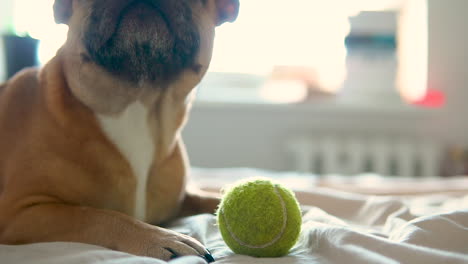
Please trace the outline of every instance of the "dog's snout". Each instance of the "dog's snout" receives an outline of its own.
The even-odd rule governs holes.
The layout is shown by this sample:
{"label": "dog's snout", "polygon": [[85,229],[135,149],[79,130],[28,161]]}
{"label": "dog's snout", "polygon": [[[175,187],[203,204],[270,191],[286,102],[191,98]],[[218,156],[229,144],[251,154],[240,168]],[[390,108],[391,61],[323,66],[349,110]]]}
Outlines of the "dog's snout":
{"label": "dog's snout", "polygon": [[90,17],[84,40],[84,45],[92,61],[110,72],[128,81],[137,82],[143,80],[167,82],[174,79],[186,69],[193,68],[200,46],[200,36],[198,27],[193,14],[196,0],[98,0],[95,4]]}

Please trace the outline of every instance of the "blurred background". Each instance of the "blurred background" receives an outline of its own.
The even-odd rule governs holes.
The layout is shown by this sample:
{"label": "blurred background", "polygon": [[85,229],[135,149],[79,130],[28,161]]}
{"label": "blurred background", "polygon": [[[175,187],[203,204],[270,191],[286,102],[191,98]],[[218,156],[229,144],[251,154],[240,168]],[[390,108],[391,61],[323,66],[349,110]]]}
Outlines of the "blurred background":
{"label": "blurred background", "polygon": [[[218,27],[213,58],[209,73],[197,89],[197,98],[183,134],[193,167],[222,168],[246,167],[280,171],[295,171],[322,174],[338,174],[353,175],[370,172],[390,176],[408,176],[412,177],[468,175],[468,102],[468,40],[466,15],[468,8],[468,0],[327,0],[241,0],[241,11],[237,22]],[[4,81],[23,67],[44,64],[52,57],[66,38],[66,26],[53,23],[52,0],[1,0],[0,5],[0,30],[2,37],[0,44],[0,80]]]}

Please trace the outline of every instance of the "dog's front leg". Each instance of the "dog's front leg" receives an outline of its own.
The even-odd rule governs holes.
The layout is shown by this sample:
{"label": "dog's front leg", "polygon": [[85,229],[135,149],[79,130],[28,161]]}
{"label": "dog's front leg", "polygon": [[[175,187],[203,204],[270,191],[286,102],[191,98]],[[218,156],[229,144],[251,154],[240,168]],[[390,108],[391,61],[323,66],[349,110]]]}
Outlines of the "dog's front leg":
{"label": "dog's front leg", "polygon": [[178,216],[180,217],[198,214],[205,213],[209,213],[214,214],[220,202],[220,194],[218,193],[204,191],[196,188],[187,188],[187,189],[180,213]]}
{"label": "dog's front leg", "polygon": [[74,206],[56,203],[34,205],[24,209],[10,219],[9,224],[3,226],[0,235],[0,243],[13,244],[18,244],[40,242],[65,241],[78,242],[96,245],[137,255],[153,257],[166,260],[185,255],[197,255],[209,260],[213,259],[204,246],[194,239],[188,236],[156,226],[150,225],[118,212],[78,206]]}

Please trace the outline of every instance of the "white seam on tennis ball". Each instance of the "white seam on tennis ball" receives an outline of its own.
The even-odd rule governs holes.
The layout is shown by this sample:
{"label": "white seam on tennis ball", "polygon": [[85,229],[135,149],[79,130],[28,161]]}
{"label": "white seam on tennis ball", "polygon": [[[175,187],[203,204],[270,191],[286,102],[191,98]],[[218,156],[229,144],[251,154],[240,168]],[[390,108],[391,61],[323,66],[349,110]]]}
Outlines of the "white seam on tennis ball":
{"label": "white seam on tennis ball", "polygon": [[226,218],[222,209],[221,212],[220,212],[226,225],[226,227],[229,233],[234,240],[241,245],[246,247],[259,249],[257,248],[265,248],[272,245],[278,241],[281,238],[285,231],[287,222],[287,215],[286,206],[284,201],[281,195],[278,190],[277,186],[274,186],[274,190],[277,196],[279,197],[282,209],[283,217],[283,221],[281,229],[279,234],[273,238],[273,240],[267,243],[260,245],[254,245],[248,244],[244,242],[234,234]]}

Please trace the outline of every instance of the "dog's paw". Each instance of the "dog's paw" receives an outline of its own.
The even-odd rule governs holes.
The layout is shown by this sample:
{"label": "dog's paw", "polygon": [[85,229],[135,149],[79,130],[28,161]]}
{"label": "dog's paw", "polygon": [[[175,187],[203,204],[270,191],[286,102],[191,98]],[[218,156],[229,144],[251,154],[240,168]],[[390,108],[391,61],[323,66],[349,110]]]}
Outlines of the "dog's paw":
{"label": "dog's paw", "polygon": [[183,256],[189,256],[191,255],[198,256],[205,259],[209,263],[214,261],[214,259],[209,251],[198,241],[192,237],[169,230],[157,227],[156,226],[155,230],[151,230],[146,234],[147,238],[140,241],[141,243],[136,250],[136,254],[146,256],[152,257],[168,261],[168,260]]}

